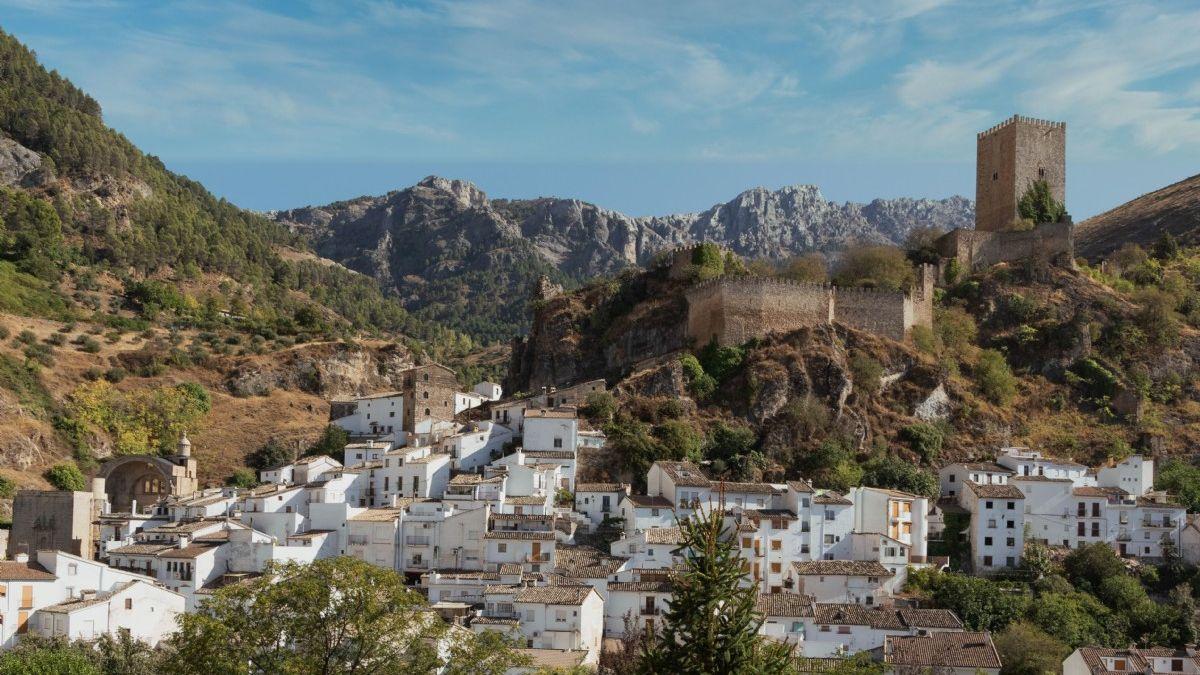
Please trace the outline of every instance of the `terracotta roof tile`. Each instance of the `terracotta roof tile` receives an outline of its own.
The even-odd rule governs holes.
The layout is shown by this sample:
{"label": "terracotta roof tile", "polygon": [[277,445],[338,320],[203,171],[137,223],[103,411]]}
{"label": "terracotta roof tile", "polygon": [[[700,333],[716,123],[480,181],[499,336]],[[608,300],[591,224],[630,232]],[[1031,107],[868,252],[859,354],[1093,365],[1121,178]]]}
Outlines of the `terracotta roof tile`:
{"label": "terracotta roof tile", "polygon": [[891,577],[892,573],[878,561],[828,560],[813,560],[811,561],[797,561],[792,563],[793,567],[798,574],[805,575],[836,576],[836,575],[882,577]]}
{"label": "terracotta roof tile", "polygon": [[768,617],[776,616],[791,617],[814,617],[813,597],[788,593],[771,593],[760,595],[757,601],[757,611]]}
{"label": "terracotta roof tile", "polygon": [[915,667],[988,668],[997,669],[1001,668],[1001,661],[989,634],[980,632],[943,632],[924,636],[889,636],[885,638],[884,653],[884,662],[888,664]]}
{"label": "terracotta roof tile", "polygon": [[9,581],[54,581],[56,577],[39,564],[35,562],[24,563],[12,561],[0,561],[0,580]]}

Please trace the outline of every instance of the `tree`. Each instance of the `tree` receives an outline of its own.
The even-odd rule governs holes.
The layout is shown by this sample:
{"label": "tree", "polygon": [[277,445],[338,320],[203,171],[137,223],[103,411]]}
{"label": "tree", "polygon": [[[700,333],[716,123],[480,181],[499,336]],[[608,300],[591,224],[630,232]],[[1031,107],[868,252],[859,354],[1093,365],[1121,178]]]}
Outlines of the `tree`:
{"label": "tree", "polygon": [[1056,568],[1047,545],[1031,537],[1030,526],[1026,523],[1025,543],[1021,560],[1022,568],[1029,572],[1031,579],[1036,581],[1053,573]]}
{"label": "tree", "polygon": [[1178,459],[1168,459],[1158,467],[1157,475],[1155,479],[1155,489],[1164,490],[1174,494],[1178,500],[1188,507],[1189,512],[1200,511],[1200,468]]}
{"label": "tree", "polygon": [[17,646],[0,654],[0,675],[58,675],[62,674],[79,675],[104,675],[104,671],[96,664],[91,650],[81,643],[71,643],[62,638],[46,639],[31,634],[22,637]]}
{"label": "tree", "polygon": [[1041,675],[1060,672],[1063,662],[1072,651],[1068,646],[1030,622],[1022,620],[1014,622],[994,637],[994,643],[1003,665],[1000,675]]}
{"label": "tree", "polygon": [[745,479],[749,471],[757,439],[754,430],[746,426],[717,422],[712,428],[708,438],[706,453],[706,457],[713,461],[715,471],[722,473],[728,469],[736,479]]}
{"label": "tree", "polygon": [[672,459],[685,459],[693,461],[699,461],[703,459],[704,437],[687,421],[676,419],[670,419],[664,421],[653,428],[652,433],[660,444],[666,456]]}
{"label": "tree", "polygon": [[1125,574],[1125,563],[1117,556],[1110,544],[1103,542],[1095,542],[1072,550],[1063,561],[1064,570],[1067,577],[1076,587],[1086,591],[1097,591],[1107,578]]}
{"label": "tree", "polygon": [[865,396],[871,396],[880,389],[883,365],[877,360],[865,353],[856,350],[851,356],[848,363],[854,385],[860,389]]}
{"label": "tree", "polygon": [[589,393],[580,411],[585,417],[594,424],[603,424],[609,422],[616,410],[616,401],[612,394],[606,391],[598,391]]}
{"label": "tree", "polygon": [[1018,211],[1021,218],[1037,224],[1058,222],[1065,213],[1065,209],[1062,203],[1054,199],[1049,186],[1045,180],[1038,180],[1029,185],[1018,203]]}
{"label": "tree", "polygon": [[725,258],[719,245],[709,242],[704,242],[693,249],[691,260],[693,276],[698,280],[705,280],[721,276],[725,273]]}
{"label": "tree", "polygon": [[454,639],[450,641],[449,658],[440,675],[503,675],[513,669],[530,666],[532,660],[515,649],[519,644],[500,631],[486,631],[475,633],[462,629],[455,629]]}
{"label": "tree", "polygon": [[725,526],[723,515],[715,511],[697,513],[681,525],[685,568],[674,579],[673,600],[664,616],[661,632],[645,640],[639,673],[787,673],[792,657],[789,648],[782,644],[767,640],[757,633],[765,618],[755,610],[759,594],[757,584],[743,584],[746,574],[746,565]]}
{"label": "tree", "polygon": [[915,264],[937,264],[941,257],[937,249],[936,242],[945,233],[942,229],[935,226],[916,226],[911,229],[906,237],[904,247],[908,258]]}
{"label": "tree", "polygon": [[785,278],[791,279],[796,281],[812,283],[824,283],[828,281],[828,263],[824,255],[816,252],[812,252],[790,259],[786,264],[781,274]]}
{"label": "tree", "polygon": [[1087,592],[1041,594],[1030,606],[1028,619],[1040,628],[1073,648],[1085,645],[1096,645],[1117,646],[1127,640],[1121,631],[1109,629],[1111,611],[1097,599]]}
{"label": "tree", "polygon": [[346,445],[349,441],[349,433],[344,429],[336,425],[327,425],[320,438],[303,452],[303,456],[313,456],[324,455],[336,458],[341,456]]}
{"label": "tree", "polygon": [[293,451],[287,448],[277,440],[273,438],[245,457],[247,465],[259,471],[276,467],[292,461],[296,458]]}
{"label": "tree", "polygon": [[968,630],[980,630],[999,631],[1023,614],[1028,604],[1026,596],[1018,590],[987,579],[949,572],[933,574],[928,582],[933,600],[941,607],[956,611]]}
{"label": "tree", "polygon": [[256,473],[253,470],[243,467],[237,469],[225,480],[225,485],[240,488],[248,488],[253,487],[259,483]]}
{"label": "tree", "polygon": [[716,380],[706,372],[698,359],[693,354],[685,354],[680,357],[680,364],[684,378],[687,383],[689,391],[695,399],[702,400],[707,399],[715,391],[717,384]]}
{"label": "tree", "polygon": [[157,675],[162,667],[162,662],[166,657],[165,653],[152,647],[148,644],[133,638],[128,629],[119,629],[116,634],[102,633],[96,643],[96,650],[100,668],[104,673],[112,675]]}
{"label": "tree", "polygon": [[839,286],[876,288],[897,291],[906,291],[911,287],[915,277],[912,266],[902,250],[893,246],[876,245],[850,247],[844,252],[834,267],[833,282]]}
{"label": "tree", "polygon": [[76,465],[63,463],[52,467],[45,472],[45,477],[55,489],[69,491],[84,491],[87,487],[87,482],[85,477]]}
{"label": "tree", "polygon": [[699,361],[705,372],[712,376],[718,383],[722,382],[740,367],[745,357],[745,349],[737,346],[720,346],[715,340],[711,340],[698,355]]}
{"label": "tree", "polygon": [[892,456],[883,456],[872,460],[863,466],[862,484],[869,486],[894,489],[928,497],[936,497],[939,490],[937,478],[929,471],[924,470],[913,464]]}
{"label": "tree", "polygon": [[1017,382],[1002,353],[995,350],[988,349],[980,352],[979,358],[974,370],[975,377],[983,395],[997,405],[1005,405],[1012,399],[1016,392]]}
{"label": "tree", "polygon": [[938,426],[926,423],[917,423],[904,427],[900,432],[901,437],[921,458],[926,464],[932,464],[937,458],[942,448],[944,440],[944,434]]}
{"label": "tree", "polygon": [[[321,559],[307,565],[290,562],[271,565],[261,577],[219,589],[194,612],[180,617],[180,629],[169,641],[175,655],[163,665],[168,673],[212,672],[235,673],[268,672],[314,673],[427,673],[442,666],[453,672],[467,672],[478,664],[487,664],[487,672],[501,672],[515,661],[508,645],[492,638],[475,639],[458,631],[447,633],[447,625],[425,609],[425,600],[405,585],[402,575],[351,557]],[[444,639],[450,646],[449,663],[442,663],[435,646]]]}

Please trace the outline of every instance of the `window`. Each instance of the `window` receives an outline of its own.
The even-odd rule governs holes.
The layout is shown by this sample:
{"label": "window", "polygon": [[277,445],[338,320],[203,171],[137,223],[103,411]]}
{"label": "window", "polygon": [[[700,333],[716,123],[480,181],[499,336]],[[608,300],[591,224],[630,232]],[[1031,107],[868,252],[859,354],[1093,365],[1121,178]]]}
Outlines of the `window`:
{"label": "window", "polygon": [[1077,505],[1077,517],[1086,517],[1086,504],[1083,502],[1079,502]]}
{"label": "window", "polygon": [[989,519],[988,522],[987,527],[990,529],[995,529],[997,521],[994,519]]}
{"label": "window", "polygon": [[1009,519],[1006,523],[1006,528],[1009,529],[1015,529],[1015,522]]}
{"label": "window", "polygon": [[827,545],[831,545],[835,543],[834,536],[835,535],[827,534],[824,537],[824,543]]}
{"label": "window", "polygon": [[781,573],[781,563],[776,562],[772,562],[770,565],[770,571],[773,573]]}
{"label": "window", "polygon": [[1011,568],[1016,566],[1015,559],[1014,557],[1010,556],[1006,558],[1006,565]]}
{"label": "window", "polygon": [[825,521],[831,521],[835,519],[835,515],[833,510],[827,509],[824,514]]}
{"label": "window", "polygon": [[838,631],[837,629],[838,634],[848,634],[852,631],[850,626],[838,626]]}
{"label": "window", "polygon": [[1038,172],[1039,178],[1044,178],[1046,174],[1045,169],[1041,167],[1039,167]]}
{"label": "window", "polygon": [[778,539],[772,539],[771,542],[771,550],[778,551],[782,550],[782,541]]}
{"label": "window", "polygon": [[1100,517],[1100,504],[1097,502],[1092,503],[1092,517],[1096,518]]}
{"label": "window", "polygon": [[1183,659],[1171,659],[1171,672],[1183,672]]}
{"label": "window", "polygon": [[988,509],[992,509],[993,507],[993,502],[991,501],[986,501],[986,508]]}
{"label": "window", "polygon": [[497,547],[498,552],[501,553],[506,553],[507,551],[507,544],[505,543],[499,543]]}
{"label": "window", "polygon": [[75,576],[77,573],[77,563],[70,563],[68,566],[68,570],[67,572],[68,576]]}
{"label": "window", "polygon": [[1006,546],[1011,547],[1015,546],[1015,538],[1009,536],[1006,540]]}
{"label": "window", "polygon": [[1091,529],[1091,537],[1100,537],[1099,523],[1093,521]]}
{"label": "window", "polygon": [[993,181],[998,180],[998,172],[993,172],[992,179]]}
{"label": "window", "polygon": [[956,482],[956,478],[955,474],[949,474],[948,477],[948,482],[952,483]]}
{"label": "window", "polygon": [[1077,536],[1086,536],[1086,524],[1080,521],[1077,525]]}
{"label": "window", "polygon": [[563,439],[561,438],[556,437],[553,441],[553,447],[556,448],[562,448],[563,446]]}
{"label": "window", "polygon": [[1006,507],[1007,509],[1011,510],[1015,508],[1015,503],[1011,501],[1008,501]]}
{"label": "window", "polygon": [[831,631],[831,627],[827,625],[821,625],[819,629],[820,632],[829,632]]}
{"label": "window", "polygon": [[1126,670],[1126,663],[1125,659],[1114,659],[1114,666],[1113,670],[1122,671]]}
{"label": "window", "polygon": [[989,567],[993,565],[993,561],[992,556],[984,556],[984,566],[988,566]]}
{"label": "window", "polygon": [[991,537],[985,537],[984,540],[984,545],[987,546],[991,546],[993,543],[993,538]]}
{"label": "window", "polygon": [[125,608],[127,610],[132,610],[133,608],[133,599],[131,598],[126,598],[124,602]]}

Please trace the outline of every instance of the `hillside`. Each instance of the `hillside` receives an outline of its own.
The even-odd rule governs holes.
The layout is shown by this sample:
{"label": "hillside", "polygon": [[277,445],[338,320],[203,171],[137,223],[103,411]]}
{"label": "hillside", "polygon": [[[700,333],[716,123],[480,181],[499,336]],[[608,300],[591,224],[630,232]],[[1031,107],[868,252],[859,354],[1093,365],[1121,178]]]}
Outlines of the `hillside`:
{"label": "hillside", "polygon": [[1128,241],[1146,247],[1158,241],[1164,232],[1168,232],[1184,245],[1193,246],[1200,244],[1200,174],[1139,197],[1115,208],[1081,222],[1077,227],[1076,244],[1078,254],[1096,261],[1115,251]]}
{"label": "hillside", "polygon": [[[326,397],[388,385],[387,372],[428,357],[451,359],[474,351],[475,343],[465,336],[415,317],[372,279],[314,255],[297,236],[275,222],[214,197],[202,185],[174,173],[104,123],[99,104],[60,75],[43,69],[33,53],[12,37],[0,31],[0,477],[5,491],[17,486],[45,486],[42,473],[49,465],[73,461],[86,471],[112,453],[166,451],[183,428],[193,433],[205,482],[220,482],[251,451],[271,440],[294,444],[319,435],[327,418]],[[494,356],[469,366],[477,373],[492,367]]]}
{"label": "hillside", "polygon": [[430,177],[411,187],[384,195],[274,213],[273,218],[310,242],[318,253],[374,278],[398,293],[413,312],[488,341],[507,340],[527,328],[524,298],[536,277],[543,274],[568,287],[636,265],[644,265],[662,250],[687,242],[714,241],[749,259],[784,259],[810,250],[837,250],[850,241],[900,244],[914,227],[953,228],[972,224],[971,201],[959,197],[943,200],[913,199],[876,200],[868,204],[828,202],[815,186],[794,186],[771,191],[758,187],[703,212],[638,219],[574,199],[493,200],[469,182]]}
{"label": "hillside", "polygon": [[915,330],[912,342],[899,343],[838,325],[810,327],[727,348],[689,346],[683,338],[686,281],[668,279],[661,270],[632,274],[536,303],[533,332],[514,354],[508,386],[527,389],[603,376],[615,385],[611,407],[596,401],[589,414],[606,427],[614,445],[586,462],[592,478],[615,476],[634,482],[652,459],[687,456],[709,462],[731,480],[813,478],[822,487],[843,488],[864,482],[920,492],[932,489],[935,469],[953,460],[987,457],[1004,445],[1026,445],[1092,465],[1123,457],[1137,449],[1160,457],[1189,455],[1200,440],[1196,380],[1200,367],[1200,278],[1195,272],[1200,250],[1187,249],[1164,257],[1125,261],[1122,268],[1033,271],[1003,264],[938,290],[934,330]]}

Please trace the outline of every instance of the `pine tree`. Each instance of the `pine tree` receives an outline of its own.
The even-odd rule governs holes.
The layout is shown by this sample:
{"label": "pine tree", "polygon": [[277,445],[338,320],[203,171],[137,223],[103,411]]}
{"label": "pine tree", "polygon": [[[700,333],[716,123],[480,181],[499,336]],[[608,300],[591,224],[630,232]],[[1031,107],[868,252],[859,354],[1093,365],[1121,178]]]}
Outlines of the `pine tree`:
{"label": "pine tree", "polygon": [[746,568],[739,551],[725,527],[722,513],[715,510],[706,514],[701,512],[681,525],[686,569],[675,577],[673,596],[660,633],[646,637],[638,671],[644,673],[720,674],[725,673],[783,673],[789,670],[792,658],[790,649],[780,643],[769,641],[757,633],[765,618],[756,611],[758,585],[745,584]]}

